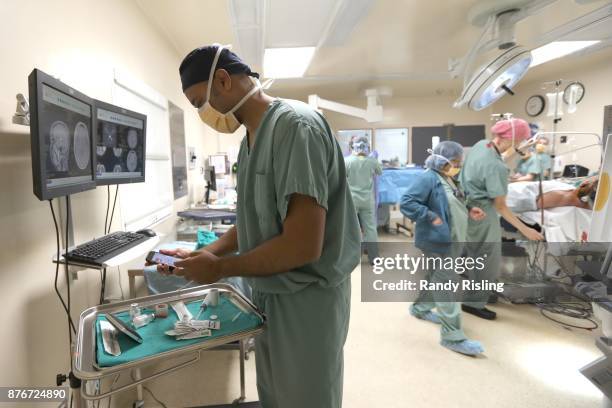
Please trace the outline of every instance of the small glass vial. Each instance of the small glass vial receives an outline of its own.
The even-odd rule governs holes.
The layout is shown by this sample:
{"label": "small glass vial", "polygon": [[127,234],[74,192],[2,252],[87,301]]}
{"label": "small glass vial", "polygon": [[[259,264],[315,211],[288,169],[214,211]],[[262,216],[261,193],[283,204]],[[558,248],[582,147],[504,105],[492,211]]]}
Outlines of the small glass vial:
{"label": "small glass vial", "polygon": [[144,326],[148,324],[152,321],[153,321],[155,317],[154,314],[143,314],[136,316],[132,321],[132,322],[135,328],[139,328]]}
{"label": "small glass vial", "polygon": [[141,315],[142,313],[141,309],[137,303],[132,303],[130,306],[129,314],[131,320],[134,320],[134,318]]}
{"label": "small glass vial", "polygon": [[211,289],[206,298],[207,302],[206,303],[210,306],[215,307],[218,305],[219,301],[219,293],[218,289],[214,288],[212,289]]}

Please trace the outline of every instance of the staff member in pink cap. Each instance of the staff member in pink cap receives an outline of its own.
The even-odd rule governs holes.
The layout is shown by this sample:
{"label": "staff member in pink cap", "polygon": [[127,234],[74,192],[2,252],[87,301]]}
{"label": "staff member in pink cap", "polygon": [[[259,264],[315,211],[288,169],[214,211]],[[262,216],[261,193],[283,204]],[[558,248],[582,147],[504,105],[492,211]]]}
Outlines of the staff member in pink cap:
{"label": "staff member in pink cap", "polygon": [[[501,259],[501,229],[499,218],[501,216],[512,225],[529,240],[542,240],[544,236],[522,223],[506,205],[506,199],[509,171],[502,158],[503,153],[511,149],[530,136],[530,129],[528,123],[521,119],[500,120],[491,129],[493,140],[481,140],[470,149],[460,174],[460,181],[465,191],[468,207],[478,207],[484,210],[487,216],[479,220],[468,219],[467,248],[470,257],[486,257],[486,266],[482,271],[473,270],[469,278],[479,281],[484,280],[493,281],[498,276]],[[490,293],[489,291],[470,291],[465,294],[462,307],[464,311],[489,320],[495,319],[497,314],[485,307]]]}

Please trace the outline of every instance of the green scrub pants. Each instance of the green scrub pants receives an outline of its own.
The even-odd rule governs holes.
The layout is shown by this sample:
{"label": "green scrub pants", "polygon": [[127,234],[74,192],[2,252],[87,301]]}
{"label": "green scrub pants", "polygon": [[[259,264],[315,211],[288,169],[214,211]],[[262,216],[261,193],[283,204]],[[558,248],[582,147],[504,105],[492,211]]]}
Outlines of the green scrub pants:
{"label": "green scrub pants", "polygon": [[[470,218],[468,222],[467,246],[467,253],[469,257],[485,257],[485,268],[479,271],[474,269],[466,273],[466,277],[473,282],[480,282],[486,280],[491,282],[496,280],[500,274],[501,254],[501,227],[498,213],[490,203],[485,203],[480,202],[473,204],[483,209],[486,213],[486,218],[480,221],[475,221]],[[481,291],[469,291],[465,293],[463,303],[472,307],[481,309],[485,307],[492,291],[479,290]]]}
{"label": "green scrub pants", "polygon": [[374,259],[378,257],[378,253],[376,219],[375,205],[373,201],[362,203],[358,200],[354,200],[354,202],[361,227],[363,231],[363,240],[364,246],[368,253],[368,258],[371,264]]}
{"label": "green scrub pants", "polygon": [[263,408],[341,408],[343,389],[343,349],[349,328],[351,283],[350,276],[335,288],[323,288],[317,284],[312,284],[296,293],[286,294],[272,294],[253,290],[253,301],[267,316],[266,328],[256,339],[256,365],[258,394]]}
{"label": "green scrub pants", "polygon": [[[461,297],[461,293],[434,291],[425,290],[420,292],[418,297],[411,307],[414,314],[418,316],[431,311],[436,308],[441,321],[441,340],[452,341],[461,341],[467,339],[462,329],[461,310],[461,303],[457,300]],[[425,278],[428,282],[436,283],[453,282],[461,284],[461,277],[451,269],[440,268],[429,272]],[[440,255],[430,253],[425,255],[428,257],[435,257]]]}

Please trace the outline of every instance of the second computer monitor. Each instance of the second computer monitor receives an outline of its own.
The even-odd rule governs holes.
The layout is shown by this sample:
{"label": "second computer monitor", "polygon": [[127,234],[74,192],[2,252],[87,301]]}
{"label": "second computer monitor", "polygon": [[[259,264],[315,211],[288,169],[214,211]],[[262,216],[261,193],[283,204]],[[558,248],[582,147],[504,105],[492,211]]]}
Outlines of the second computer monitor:
{"label": "second computer monitor", "polygon": [[146,146],[146,115],[135,112],[100,101],[95,100],[95,119],[96,181],[96,185],[103,185],[142,182],[145,180]]}

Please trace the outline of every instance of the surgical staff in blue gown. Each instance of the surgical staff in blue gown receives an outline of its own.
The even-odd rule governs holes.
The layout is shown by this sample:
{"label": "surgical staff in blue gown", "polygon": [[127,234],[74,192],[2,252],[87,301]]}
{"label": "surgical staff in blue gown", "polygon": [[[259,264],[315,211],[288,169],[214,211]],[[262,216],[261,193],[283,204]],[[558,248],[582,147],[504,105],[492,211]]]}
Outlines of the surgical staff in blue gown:
{"label": "surgical staff in blue gown", "polygon": [[[436,145],[424,164],[427,170],[411,179],[407,191],[401,199],[401,212],[416,223],[415,238],[415,245],[425,253],[427,257],[449,257],[456,258],[462,256],[467,238],[468,218],[480,220],[486,215],[481,209],[474,207],[468,210],[463,192],[456,178],[461,166],[463,155],[463,147],[454,141],[445,141]],[[460,294],[452,291],[432,290],[422,290],[410,310],[412,316],[441,325],[441,345],[453,351],[472,356],[485,352],[479,341],[469,340],[462,329],[461,309],[458,300]],[[462,279],[454,270],[441,266],[427,272],[426,279],[430,282],[441,284],[452,282],[459,285]]]}

